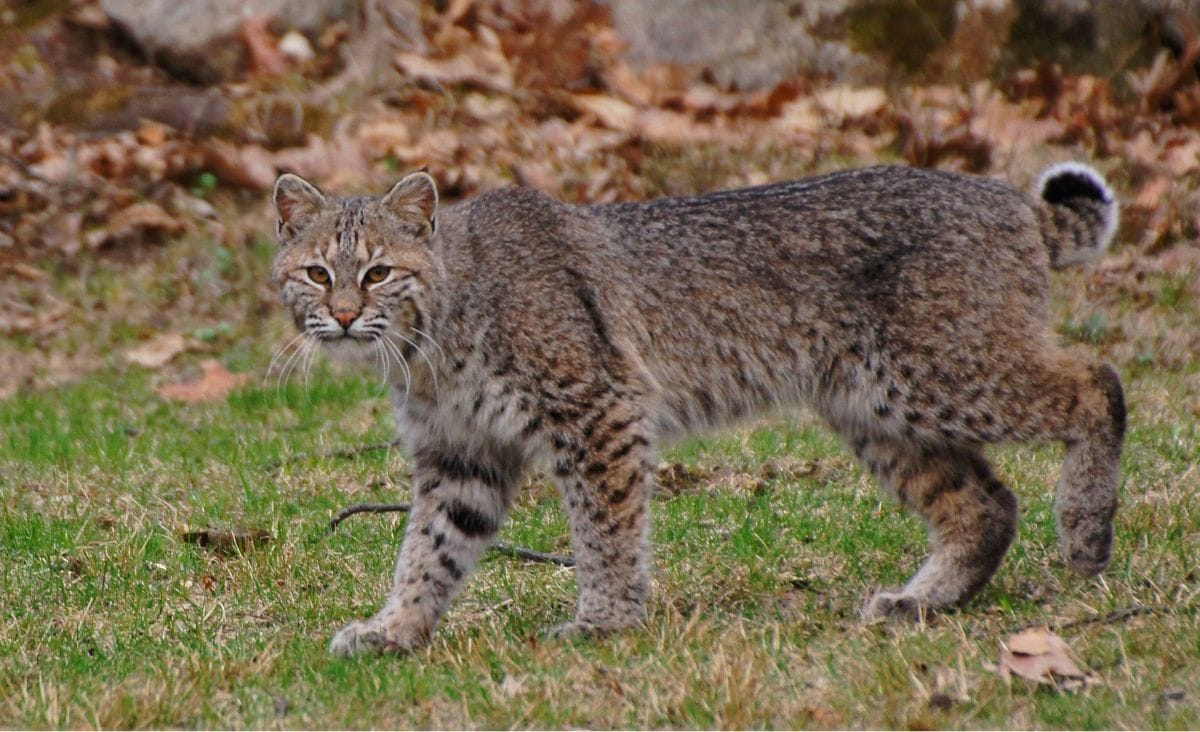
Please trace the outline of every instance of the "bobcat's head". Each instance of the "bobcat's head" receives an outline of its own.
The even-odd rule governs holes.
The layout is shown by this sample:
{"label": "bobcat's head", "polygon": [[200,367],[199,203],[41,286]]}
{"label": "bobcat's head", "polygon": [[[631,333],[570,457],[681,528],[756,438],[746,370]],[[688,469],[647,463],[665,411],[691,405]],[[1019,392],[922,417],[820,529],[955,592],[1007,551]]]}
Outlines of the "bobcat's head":
{"label": "bobcat's head", "polygon": [[427,321],[430,280],[433,264],[428,243],[434,232],[437,197],[435,181],[423,171],[406,176],[381,197],[329,197],[299,176],[284,173],[276,182],[273,197],[278,216],[277,233],[280,247],[272,271],[283,301],[299,330],[313,341],[354,353],[387,355],[389,348],[405,353]]}

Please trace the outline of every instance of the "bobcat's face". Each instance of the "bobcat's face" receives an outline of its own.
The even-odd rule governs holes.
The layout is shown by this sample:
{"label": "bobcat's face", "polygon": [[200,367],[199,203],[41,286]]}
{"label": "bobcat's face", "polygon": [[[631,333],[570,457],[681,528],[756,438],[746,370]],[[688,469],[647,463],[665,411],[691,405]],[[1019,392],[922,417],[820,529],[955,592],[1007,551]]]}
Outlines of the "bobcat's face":
{"label": "bobcat's face", "polygon": [[274,198],[278,214],[277,228],[280,248],[272,270],[283,301],[301,332],[318,343],[352,353],[404,355],[424,324],[432,262],[428,247],[438,195],[431,177],[417,172],[401,180],[382,198],[327,199],[319,190],[296,175],[284,174],[276,184]]}

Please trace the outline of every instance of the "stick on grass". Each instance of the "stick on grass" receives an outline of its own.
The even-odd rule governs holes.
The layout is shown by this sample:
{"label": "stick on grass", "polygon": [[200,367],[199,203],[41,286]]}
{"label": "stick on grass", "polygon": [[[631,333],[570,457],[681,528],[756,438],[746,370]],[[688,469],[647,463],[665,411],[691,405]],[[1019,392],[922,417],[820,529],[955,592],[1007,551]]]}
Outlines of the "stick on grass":
{"label": "stick on grass", "polygon": [[[554,564],[560,566],[568,567],[576,565],[573,556],[551,554],[497,542],[492,544],[489,549],[500,554],[533,562]],[[411,508],[410,504],[363,503],[354,505],[342,510],[331,519],[329,525],[330,531],[336,530],[339,524],[351,516],[361,513],[409,512]]]}

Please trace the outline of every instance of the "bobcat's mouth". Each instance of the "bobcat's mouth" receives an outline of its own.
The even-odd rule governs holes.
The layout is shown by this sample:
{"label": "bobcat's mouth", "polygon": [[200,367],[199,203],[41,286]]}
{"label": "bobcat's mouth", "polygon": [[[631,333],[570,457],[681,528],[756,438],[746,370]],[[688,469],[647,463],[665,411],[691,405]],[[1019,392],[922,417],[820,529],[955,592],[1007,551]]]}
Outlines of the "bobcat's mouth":
{"label": "bobcat's mouth", "polygon": [[303,324],[303,330],[307,335],[325,343],[353,342],[368,343],[377,340],[383,336],[387,326],[386,322],[378,323],[375,318],[370,323],[365,323],[359,318],[345,325],[331,318],[318,315],[310,315]]}

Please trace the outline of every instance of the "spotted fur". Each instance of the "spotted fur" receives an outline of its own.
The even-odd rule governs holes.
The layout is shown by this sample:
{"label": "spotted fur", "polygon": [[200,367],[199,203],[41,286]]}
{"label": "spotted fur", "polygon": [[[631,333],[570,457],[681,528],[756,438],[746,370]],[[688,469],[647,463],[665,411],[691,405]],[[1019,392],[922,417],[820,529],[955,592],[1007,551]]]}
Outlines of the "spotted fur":
{"label": "spotted fur", "polygon": [[1028,196],[992,180],[902,167],[873,168],[757,188],[609,206],[570,206],[522,187],[488,193],[438,212],[434,181],[422,172],[407,177],[381,198],[328,198],[297,176],[283,175],[275,188],[281,245],[273,273],[298,327],[339,352],[377,356],[396,392],[396,422],[414,469],[413,505],[388,598],[376,616],[347,625],[330,643],[334,653],[411,648],[427,641],[448,604],[502,524],[523,473],[533,464],[546,464],[562,495],[578,563],[579,600],[574,619],[556,632],[607,632],[636,625],[644,619],[649,581],[650,500],[658,448],[663,438],[721,424],[774,407],[810,406],[836,430],[886,490],[928,522],[931,556],[904,588],[875,594],[864,607],[866,617],[922,612],[965,602],[989,581],[1016,532],[1017,500],[994,474],[981,449],[990,442],[1050,439],[1068,446],[1055,503],[1062,545],[1069,564],[1084,575],[1100,572],[1110,559],[1125,417],[1120,381],[1113,369],[1057,347],[1048,327],[1049,269],[1103,250],[1115,227],[1116,205],[1100,174],[1076,164],[1047,172]]}

